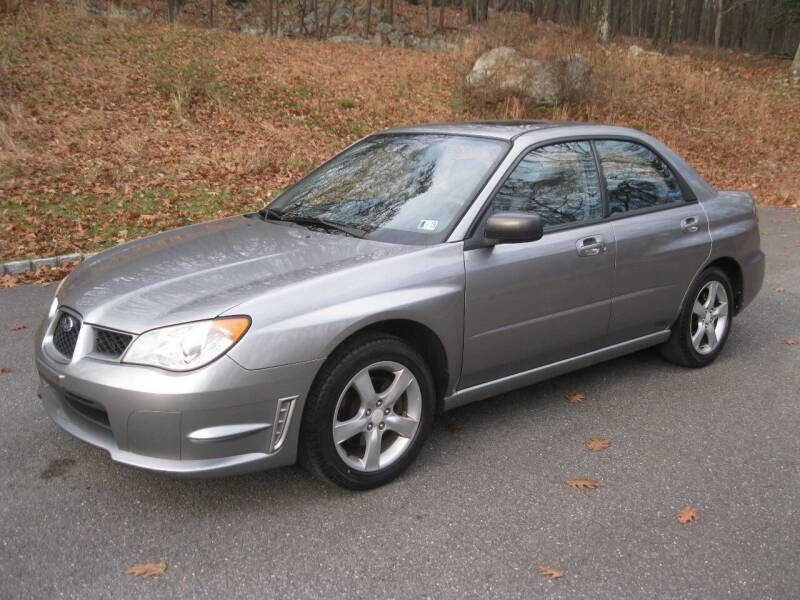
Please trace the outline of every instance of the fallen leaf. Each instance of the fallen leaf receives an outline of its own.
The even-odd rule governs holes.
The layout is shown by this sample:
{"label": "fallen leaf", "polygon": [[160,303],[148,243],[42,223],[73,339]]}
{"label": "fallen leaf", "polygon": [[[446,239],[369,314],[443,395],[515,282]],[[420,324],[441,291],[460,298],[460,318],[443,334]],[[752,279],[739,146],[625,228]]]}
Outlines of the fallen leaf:
{"label": "fallen leaf", "polygon": [[785,288],[783,287],[778,287],[774,289],[776,290],[775,291],[779,293],[785,292]]}
{"label": "fallen leaf", "polygon": [[687,506],[676,515],[676,517],[679,523],[684,524],[697,520],[697,513],[696,509]]}
{"label": "fallen leaf", "polygon": [[13,372],[13,368],[5,366],[0,366],[0,374],[10,373]]}
{"label": "fallen leaf", "polygon": [[539,573],[552,580],[564,577],[564,573],[562,570],[547,566],[542,565],[539,569]]}
{"label": "fallen leaf", "polygon": [[139,563],[135,564],[124,572],[128,575],[139,576],[143,578],[148,578],[152,576],[156,576],[164,573],[167,567],[167,563],[165,559],[157,563],[153,562]]}
{"label": "fallen leaf", "polygon": [[566,481],[566,484],[576,489],[584,491],[590,489],[594,489],[604,486],[601,482],[594,481],[589,479],[581,478],[576,479],[570,479]]}
{"label": "fallen leaf", "polygon": [[797,345],[798,341],[793,338],[787,338],[783,340],[787,345]]}
{"label": "fallen leaf", "polygon": [[589,438],[585,443],[587,449],[594,452],[602,451],[607,449],[611,446],[611,442],[607,439],[602,437]]}
{"label": "fallen leaf", "polygon": [[13,331],[18,331],[27,328],[27,325],[23,324],[17,324],[11,327],[12,332]]}
{"label": "fallen leaf", "polygon": [[14,288],[20,285],[18,277],[10,274],[7,274],[0,277],[0,288]]}
{"label": "fallen leaf", "polygon": [[446,431],[453,434],[459,433],[462,431],[462,427],[460,424],[456,423],[451,423],[447,425],[446,424],[445,429]]}
{"label": "fallen leaf", "polygon": [[586,400],[586,396],[581,393],[577,393],[573,394],[568,392],[565,396],[566,401],[570,403],[580,403]]}

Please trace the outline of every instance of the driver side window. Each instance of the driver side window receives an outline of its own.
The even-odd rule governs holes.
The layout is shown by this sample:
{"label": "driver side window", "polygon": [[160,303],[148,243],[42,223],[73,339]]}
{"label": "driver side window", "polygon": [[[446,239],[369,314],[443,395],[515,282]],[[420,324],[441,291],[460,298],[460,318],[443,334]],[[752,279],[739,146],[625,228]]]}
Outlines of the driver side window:
{"label": "driver side window", "polygon": [[518,212],[539,214],[545,229],[565,224],[602,218],[602,200],[598,177],[590,144],[586,142],[565,142],[542,147],[529,152],[515,168],[498,191],[492,202],[491,212]]}

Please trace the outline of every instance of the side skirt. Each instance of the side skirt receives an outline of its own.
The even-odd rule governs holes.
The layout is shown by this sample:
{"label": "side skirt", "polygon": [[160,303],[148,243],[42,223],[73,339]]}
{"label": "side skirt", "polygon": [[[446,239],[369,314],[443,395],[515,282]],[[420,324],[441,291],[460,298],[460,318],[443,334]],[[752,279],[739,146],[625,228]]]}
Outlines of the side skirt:
{"label": "side skirt", "polygon": [[444,399],[444,410],[448,410],[532,384],[572,371],[627,354],[664,342],[670,337],[671,331],[665,330],[570,358],[460,390]]}

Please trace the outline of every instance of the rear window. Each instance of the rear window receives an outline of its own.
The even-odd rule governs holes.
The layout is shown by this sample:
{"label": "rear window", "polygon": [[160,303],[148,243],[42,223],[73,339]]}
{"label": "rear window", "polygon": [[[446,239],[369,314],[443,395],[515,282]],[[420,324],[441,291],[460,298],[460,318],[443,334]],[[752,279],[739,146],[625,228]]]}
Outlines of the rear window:
{"label": "rear window", "polygon": [[667,204],[685,202],[679,183],[669,166],[647,147],[631,141],[604,140],[595,142],[601,166],[605,177],[608,194],[608,210],[610,214],[640,210]]}

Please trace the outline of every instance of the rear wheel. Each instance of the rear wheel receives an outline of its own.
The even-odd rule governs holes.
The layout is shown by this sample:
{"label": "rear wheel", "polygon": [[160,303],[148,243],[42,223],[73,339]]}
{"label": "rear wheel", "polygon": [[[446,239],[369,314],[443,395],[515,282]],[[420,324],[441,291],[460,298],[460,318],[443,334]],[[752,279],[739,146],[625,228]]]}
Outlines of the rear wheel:
{"label": "rear wheel", "polygon": [[428,435],[434,415],[435,395],[431,372],[423,358],[411,347],[398,338],[381,334],[370,334],[356,339],[338,350],[324,366],[306,403],[303,420],[301,447],[301,461],[311,472],[325,480],[350,489],[368,489],[384,484],[397,476],[413,461]]}
{"label": "rear wheel", "polygon": [[679,317],[672,329],[671,337],[661,348],[662,355],[668,360],[684,366],[695,368],[703,367],[713,362],[722,350],[729,334],[732,323],[732,304],[733,294],[730,282],[726,274],[720,269],[712,267],[704,271],[693,284],[687,295]]}

